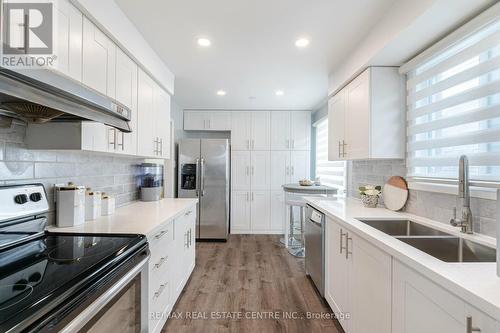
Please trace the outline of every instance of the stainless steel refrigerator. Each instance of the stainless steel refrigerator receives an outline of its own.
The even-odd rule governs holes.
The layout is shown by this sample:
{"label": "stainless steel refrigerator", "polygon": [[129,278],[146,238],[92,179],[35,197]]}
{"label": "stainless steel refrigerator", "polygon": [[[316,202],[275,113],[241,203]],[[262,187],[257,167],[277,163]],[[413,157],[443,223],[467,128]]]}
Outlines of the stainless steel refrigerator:
{"label": "stainless steel refrigerator", "polygon": [[196,234],[196,238],[202,240],[227,240],[228,234],[229,222],[230,151],[228,139],[184,139],[179,142],[178,159],[178,197],[183,198],[199,198]]}

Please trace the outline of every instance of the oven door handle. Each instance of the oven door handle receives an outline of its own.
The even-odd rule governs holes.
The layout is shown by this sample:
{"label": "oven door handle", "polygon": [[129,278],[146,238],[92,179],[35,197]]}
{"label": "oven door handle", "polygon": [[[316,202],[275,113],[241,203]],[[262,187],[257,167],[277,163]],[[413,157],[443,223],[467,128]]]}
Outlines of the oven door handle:
{"label": "oven door handle", "polygon": [[116,295],[132,281],[147,265],[150,255],[149,255],[128,272],[116,283],[86,308],[74,319],[59,332],[68,333],[78,332],[113,299]]}

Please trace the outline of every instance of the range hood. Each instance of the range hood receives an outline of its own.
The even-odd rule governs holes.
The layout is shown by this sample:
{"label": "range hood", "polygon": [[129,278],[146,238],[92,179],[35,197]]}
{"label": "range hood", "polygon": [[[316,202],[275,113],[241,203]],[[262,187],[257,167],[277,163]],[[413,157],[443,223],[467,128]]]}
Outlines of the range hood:
{"label": "range hood", "polygon": [[40,123],[52,121],[91,121],[100,122],[125,132],[131,132],[128,122],[131,118],[131,110],[123,105],[73,80],[46,69],[26,70],[11,70],[0,66],[0,114],[22,119],[29,122]]}

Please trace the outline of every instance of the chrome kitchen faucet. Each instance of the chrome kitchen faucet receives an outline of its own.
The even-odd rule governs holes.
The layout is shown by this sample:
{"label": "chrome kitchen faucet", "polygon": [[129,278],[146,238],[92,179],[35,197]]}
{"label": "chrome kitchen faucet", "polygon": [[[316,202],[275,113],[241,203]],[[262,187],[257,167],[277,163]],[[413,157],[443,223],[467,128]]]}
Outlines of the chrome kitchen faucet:
{"label": "chrome kitchen faucet", "polygon": [[461,155],[459,161],[459,169],[458,192],[458,197],[462,199],[462,215],[460,219],[457,219],[457,207],[454,208],[454,215],[450,222],[451,225],[461,227],[461,232],[469,234],[473,234],[473,220],[472,213],[470,207],[470,199],[469,176],[469,164],[468,159],[466,155]]}

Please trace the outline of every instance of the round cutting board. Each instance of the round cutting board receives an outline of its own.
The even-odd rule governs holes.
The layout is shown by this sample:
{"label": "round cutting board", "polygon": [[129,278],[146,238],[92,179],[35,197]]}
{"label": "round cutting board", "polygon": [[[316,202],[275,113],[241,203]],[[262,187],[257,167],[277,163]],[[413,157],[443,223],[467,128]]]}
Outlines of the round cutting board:
{"label": "round cutting board", "polygon": [[405,179],[399,176],[392,176],[387,182],[384,186],[382,196],[383,194],[383,200],[386,208],[395,211],[397,211],[403,208],[408,198],[408,187]]}

